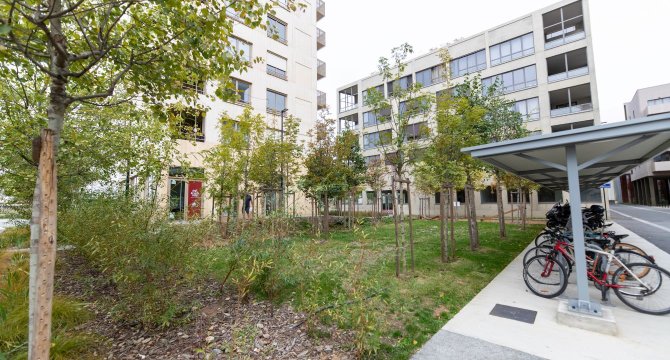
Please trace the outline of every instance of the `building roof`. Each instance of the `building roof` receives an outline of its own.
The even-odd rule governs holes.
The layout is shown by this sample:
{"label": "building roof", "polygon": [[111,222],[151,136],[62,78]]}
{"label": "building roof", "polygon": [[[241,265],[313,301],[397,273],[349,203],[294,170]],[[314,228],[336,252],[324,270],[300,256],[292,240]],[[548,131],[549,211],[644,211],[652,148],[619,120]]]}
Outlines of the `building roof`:
{"label": "building roof", "polygon": [[580,188],[584,189],[597,187],[624,173],[639,164],[666,150],[670,145],[670,113],[632,120],[543,135],[535,136],[466,148],[461,150],[488,163],[549,188],[560,190],[568,188],[566,149],[574,145],[576,151],[578,164]]}

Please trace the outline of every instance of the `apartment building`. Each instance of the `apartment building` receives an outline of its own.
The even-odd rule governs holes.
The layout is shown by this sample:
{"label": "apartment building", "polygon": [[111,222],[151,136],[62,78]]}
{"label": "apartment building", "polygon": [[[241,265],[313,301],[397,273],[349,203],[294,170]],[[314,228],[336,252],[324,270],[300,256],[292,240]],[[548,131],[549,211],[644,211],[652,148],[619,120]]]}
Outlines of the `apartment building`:
{"label": "apartment building", "polygon": [[[665,206],[670,205],[670,148],[668,150],[634,168],[614,181],[616,197],[618,202],[656,206],[661,205]],[[670,83],[637,90],[630,102],[624,104],[625,119],[629,120],[666,113],[670,113]]]}
{"label": "apartment building", "polygon": [[[321,0],[302,1],[306,7],[298,11],[288,11],[287,0],[276,0],[275,14],[267,16],[268,30],[248,28],[233,11],[226,14],[234,20],[233,46],[244,52],[248,59],[263,57],[263,63],[253,63],[246,72],[239,72],[231,75],[239,97],[237,102],[227,102],[206,96],[215,90],[214,83],[190,84],[201,96],[193,111],[184,112],[184,125],[190,130],[195,129],[196,135],[190,134],[189,139],[178,140],[178,157],[166,172],[164,180],[167,186],[158,186],[158,199],[168,199],[171,219],[193,219],[216,214],[212,199],[208,197],[203,184],[207,172],[203,160],[203,151],[210,149],[219,142],[219,120],[224,113],[234,118],[242,113],[245,107],[251,107],[254,113],[262,114],[266,117],[269,130],[279,131],[284,117],[291,115],[300,119],[300,136],[304,139],[316,120],[318,109],[325,107],[325,93],[317,90],[317,81],[325,77],[326,64],[317,57],[318,50],[326,45],[326,33],[316,25],[325,15],[325,3]],[[188,172],[181,165],[184,158],[189,162]]]}
{"label": "apartment building", "polygon": [[[449,72],[452,86],[469,76],[480,74],[484,86],[490,85],[496,78],[500,79],[505,96],[514,101],[515,110],[521,113],[529,130],[535,134],[556,132],[596,125],[600,123],[588,1],[565,0],[466,38],[460,39],[446,45],[452,60],[446,69],[439,58],[440,48],[408,61],[405,77],[398,84],[403,88],[412,83],[421,83],[423,91],[435,94],[446,89],[445,72]],[[382,75],[375,74],[337,88],[338,129],[354,129],[359,132],[366,159],[371,160],[382,156],[376,146],[383,127],[377,124],[376,117],[363,102],[366,90],[373,88],[387,96],[393,85],[383,83]],[[545,188],[527,195],[531,211],[541,215],[554,203],[561,200],[563,194]],[[497,212],[495,188],[490,186],[476,194],[479,214],[493,215]],[[412,208],[437,214],[440,194],[412,194]],[[362,210],[372,206],[373,192],[362,192],[359,202]],[[391,186],[382,192],[382,209],[391,210]],[[599,192],[586,191],[582,196],[585,202],[597,202],[601,200]],[[518,195],[504,190],[505,207],[518,200]],[[465,195],[459,192],[458,199],[462,203]],[[409,125],[416,127],[414,119]]]}

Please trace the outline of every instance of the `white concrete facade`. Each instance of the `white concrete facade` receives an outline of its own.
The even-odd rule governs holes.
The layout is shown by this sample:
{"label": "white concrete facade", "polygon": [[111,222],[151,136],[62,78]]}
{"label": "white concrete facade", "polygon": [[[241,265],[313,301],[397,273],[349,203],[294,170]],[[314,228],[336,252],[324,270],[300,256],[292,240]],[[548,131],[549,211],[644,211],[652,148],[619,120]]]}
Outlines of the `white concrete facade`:
{"label": "white concrete facade", "polygon": [[[452,60],[448,67],[469,55],[483,52],[482,61],[475,60],[475,70],[466,74],[471,77],[478,73],[483,80],[500,75],[504,83],[506,97],[519,103],[517,109],[526,109],[526,127],[533,133],[549,133],[600,124],[595,62],[593,52],[588,1],[565,0],[474,35],[445,45]],[[358,118],[354,128],[361,133],[361,147],[363,148],[363,135],[383,130],[382,126],[364,127],[363,114],[371,109],[362,103],[364,90],[384,84],[381,75],[375,74],[338,88],[338,120]],[[416,73],[441,64],[439,48],[408,61],[406,72],[416,82]],[[546,211],[555,201],[544,196],[541,203],[536,192],[530,195],[529,210],[536,217],[542,217]],[[494,216],[497,212],[496,202],[483,201],[481,192],[475,192],[475,201],[478,207],[478,215]],[[412,209],[418,209],[421,202],[418,197],[429,198],[429,208],[433,216],[440,211],[433,195],[412,195]],[[357,93],[357,104],[342,106],[339,93],[353,90]],[[433,93],[447,89],[446,81],[424,85],[423,91]],[[364,149],[364,157],[373,156],[381,154],[377,148]],[[461,83],[466,77],[451,75],[450,86]],[[505,211],[510,209],[507,191],[503,190]],[[364,191],[360,209],[367,209]],[[516,79],[521,72],[524,78]],[[585,202],[598,201],[586,198]],[[534,110],[530,111],[531,103]]]}
{"label": "white concrete facade", "polygon": [[[646,161],[615,180],[615,191],[618,203],[634,203],[648,205],[670,205],[670,148],[666,152],[653,159]],[[631,101],[624,104],[625,119],[628,120],[666,113],[670,113],[670,83],[639,89],[635,93]]]}
{"label": "white concrete facade", "polygon": [[[306,140],[308,131],[313,127],[317,117],[317,109],[325,106],[324,100],[318,96],[317,80],[325,76],[325,63],[316,58],[318,50],[325,45],[325,33],[317,27],[318,20],[325,16],[325,3],[321,0],[301,1],[306,7],[295,11],[290,11],[282,5],[283,1],[276,1],[275,12],[271,17],[285,26],[285,37],[270,36],[267,31],[259,28],[253,29],[238,21],[234,21],[233,36],[250,47],[250,59],[260,58],[264,60],[257,63],[252,62],[247,71],[234,73],[230,76],[251,86],[243,99],[237,102],[225,102],[213,96],[216,87],[214,83],[205,84],[204,94],[200,96],[196,106],[205,110],[202,123],[202,136],[196,141],[178,140],[177,151],[178,155],[170,168],[180,167],[185,157],[190,168],[203,169],[206,177],[203,151],[210,149],[219,143],[219,121],[224,114],[234,118],[241,114],[248,105],[256,113],[264,115],[269,129],[280,130],[280,111],[271,111],[268,96],[268,90],[285,96],[285,116],[293,116],[300,119],[299,137],[301,141]],[[185,176],[171,176],[167,168],[157,192],[159,198],[168,201],[172,218],[186,217],[190,219],[216,215],[212,199],[208,195],[202,180],[189,179]],[[173,197],[176,191],[184,195],[181,204],[183,216],[175,216],[174,201]],[[198,193],[201,198],[196,204],[200,209],[189,214],[188,206],[192,205],[189,196]],[[235,14],[228,15],[235,20]],[[184,187],[175,190],[175,186]]]}

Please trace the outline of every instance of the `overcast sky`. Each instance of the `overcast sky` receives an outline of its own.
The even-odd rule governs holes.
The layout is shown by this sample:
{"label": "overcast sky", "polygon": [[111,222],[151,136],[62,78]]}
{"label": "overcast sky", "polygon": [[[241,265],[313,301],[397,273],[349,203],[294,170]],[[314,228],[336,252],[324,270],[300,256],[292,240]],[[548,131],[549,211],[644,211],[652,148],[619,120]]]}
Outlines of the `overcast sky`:
{"label": "overcast sky", "polygon": [[[318,82],[318,89],[327,92],[332,115],[336,114],[336,88],[366,76],[375,71],[380,56],[389,56],[390,49],[407,41],[414,47],[415,55],[419,55],[457,38],[469,36],[557,2],[552,0],[467,0],[463,1],[425,0],[326,0],[326,16],[317,25],[327,32],[327,46],[318,52],[319,58],[327,62],[327,76]],[[636,89],[670,82],[670,1],[666,0],[590,0],[592,34],[601,119],[604,123],[624,120],[623,104],[632,98]]]}

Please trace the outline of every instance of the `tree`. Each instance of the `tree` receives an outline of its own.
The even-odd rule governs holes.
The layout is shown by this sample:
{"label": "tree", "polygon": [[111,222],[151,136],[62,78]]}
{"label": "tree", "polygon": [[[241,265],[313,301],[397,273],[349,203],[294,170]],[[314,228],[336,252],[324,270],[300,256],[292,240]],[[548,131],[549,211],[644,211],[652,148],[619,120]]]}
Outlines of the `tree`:
{"label": "tree", "polygon": [[335,155],[343,171],[343,175],[345,180],[347,194],[349,197],[349,204],[348,225],[350,229],[353,225],[353,221],[356,196],[356,192],[360,190],[360,185],[364,183],[366,172],[365,161],[362,155],[358,136],[355,132],[347,130],[339,134],[335,141]]}
{"label": "tree", "polygon": [[385,176],[388,172],[387,166],[385,165],[384,161],[380,159],[377,159],[372,161],[367,164],[367,168],[365,174],[365,181],[368,186],[372,189],[374,194],[373,205],[373,214],[376,210],[377,216],[381,216],[381,192],[383,187],[386,183]]}
{"label": "tree", "polygon": [[[245,70],[249,63],[241,52],[232,49],[229,37],[233,30],[233,20],[224,15],[230,11],[251,28],[263,26],[264,16],[273,5],[258,0],[240,1],[217,0],[205,2],[197,0],[170,1],[128,0],[101,1],[79,0],[65,3],[61,0],[47,0],[43,3],[16,0],[0,4],[0,62],[13,65],[0,68],[2,79],[37,76],[49,87],[49,95],[40,112],[46,115],[48,128],[53,132],[53,156],[57,157],[66,118],[76,104],[99,104],[113,95],[118,88],[123,88],[128,96],[139,96],[146,102],[162,102],[176,95],[195,97],[195,93],[183,90],[179,83],[188,80],[221,80],[216,93],[219,97],[226,97],[225,87],[230,87],[229,76],[233,71]],[[33,200],[31,242],[31,272],[36,275],[40,211],[40,179],[37,177]],[[35,298],[36,279],[31,275],[31,306]],[[48,356],[48,346],[37,355],[29,351],[29,357]],[[34,344],[35,330],[31,320],[30,345]],[[289,7],[295,9],[294,3],[289,0]]]}
{"label": "tree", "polygon": [[[215,203],[219,205],[219,210],[222,224],[223,213],[227,213],[226,223],[228,223],[231,214],[236,213],[240,214],[242,210],[241,205],[246,195],[252,192],[252,184],[250,180],[251,159],[261,143],[266,132],[266,125],[263,117],[259,114],[253,115],[251,107],[246,107],[241,115],[234,119],[225,114],[221,118],[219,124],[219,143],[211,149],[205,152],[205,163],[209,173],[207,187]],[[226,225],[226,234],[229,229]]]}
{"label": "tree", "polygon": [[[377,119],[378,135],[376,145],[392,169],[391,185],[392,189],[394,220],[396,227],[396,275],[401,274],[400,262],[402,258],[402,272],[406,271],[404,205],[398,206],[398,196],[403,198],[403,184],[407,184],[409,189],[409,165],[414,161],[420,147],[418,139],[425,137],[429,130],[427,123],[430,117],[433,99],[430,95],[421,92],[421,84],[412,84],[411,77],[407,78],[405,74],[407,57],[413,53],[413,48],[406,43],[391,50],[391,60],[384,57],[380,58],[378,68],[385,85],[390,85],[388,97],[374,89],[368,89],[366,98],[362,100],[371,108]],[[410,248],[411,268],[414,269],[414,247],[411,215],[411,209],[409,214],[410,228]],[[396,193],[396,184],[401,184],[399,189]]]}
{"label": "tree", "polygon": [[329,233],[329,199],[346,193],[348,186],[343,163],[337,156],[337,152],[336,141],[333,135],[334,131],[334,120],[330,119],[318,119],[314,127],[309,133],[310,139],[307,145],[307,150],[304,162],[305,168],[305,172],[301,178],[300,183],[300,188],[308,194],[322,201],[324,208],[322,214],[322,226],[324,239],[328,239]]}

